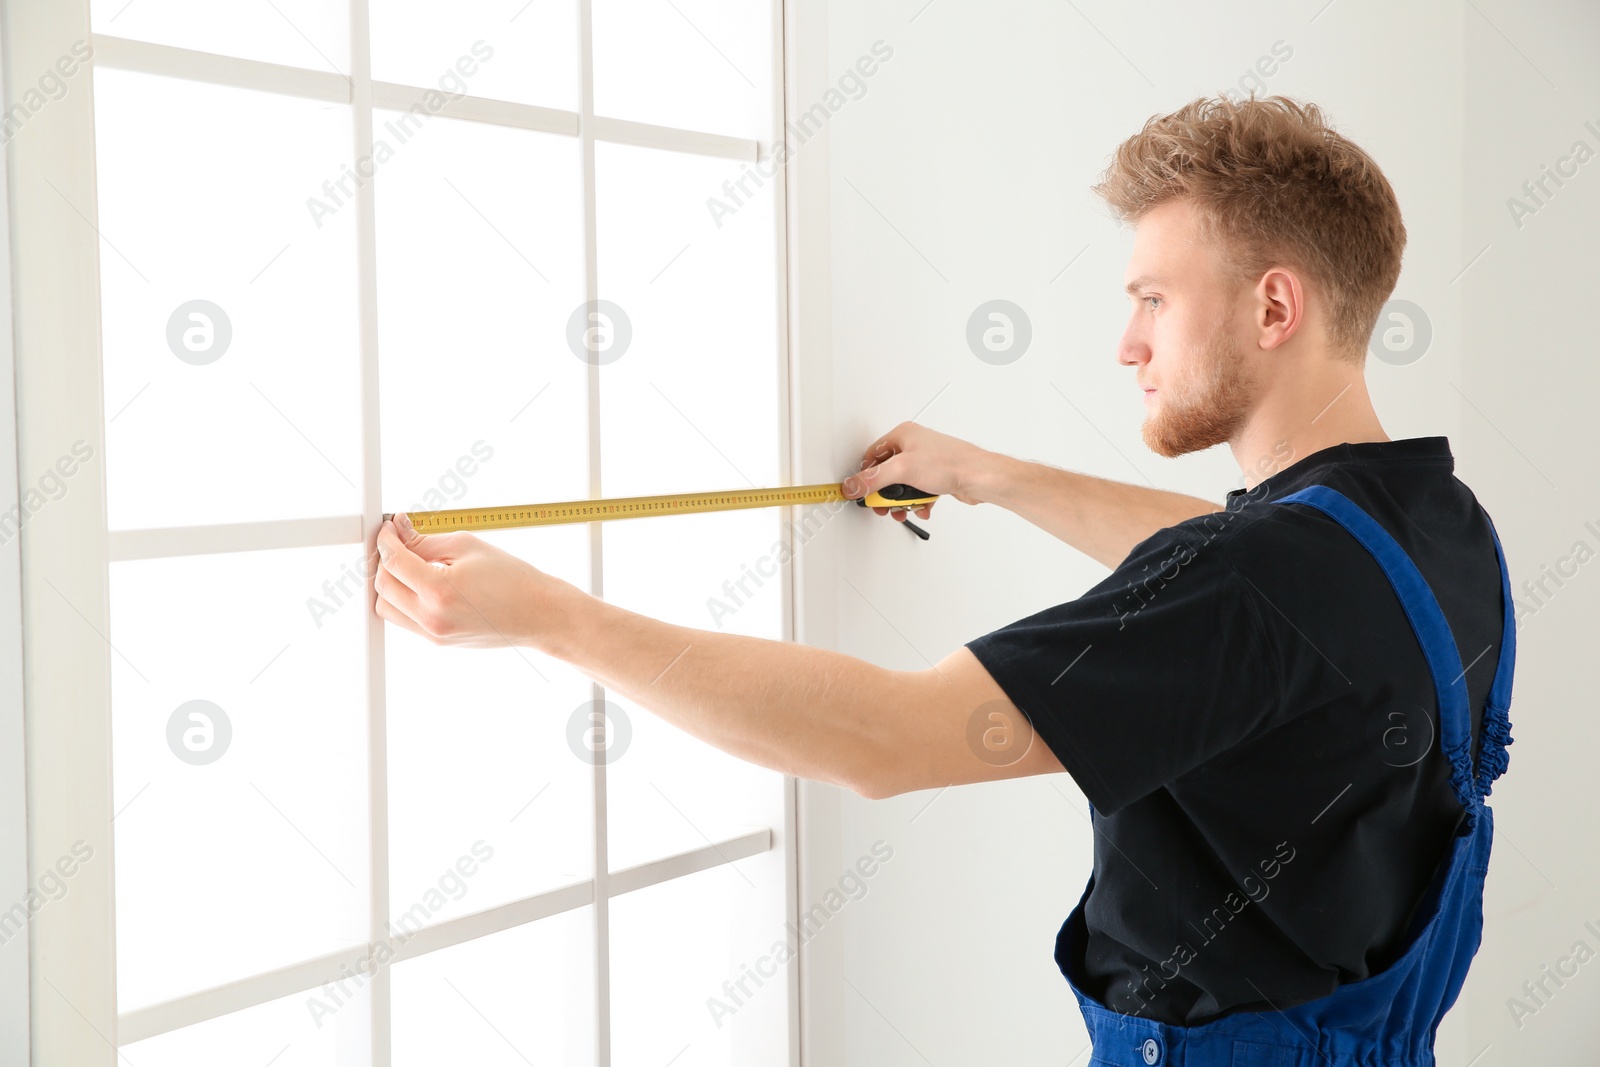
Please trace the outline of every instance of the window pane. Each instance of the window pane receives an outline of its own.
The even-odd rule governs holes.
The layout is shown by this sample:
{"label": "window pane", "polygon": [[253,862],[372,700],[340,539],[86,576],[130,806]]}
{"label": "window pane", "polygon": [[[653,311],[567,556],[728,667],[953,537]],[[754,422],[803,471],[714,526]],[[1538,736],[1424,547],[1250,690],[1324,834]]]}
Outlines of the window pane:
{"label": "window pane", "polygon": [[727,866],[721,866],[615,897],[610,902],[612,1061],[617,1064],[672,1064],[679,1067],[777,1067],[788,1064],[787,962],[800,943],[783,915],[782,852],[777,850]]}
{"label": "window pane", "polygon": [[[395,931],[409,934],[418,928],[593,877],[593,757],[568,743],[569,720],[592,691],[588,679],[561,662],[527,649],[465,649],[436,646],[399,627],[387,627],[386,663],[389,748],[391,910]],[[485,532],[483,538],[574,584],[587,582],[586,575],[545,566],[551,560],[584,559],[583,528],[569,527]],[[462,857],[470,854],[483,862],[467,863],[471,876],[451,874]]]}
{"label": "window pane", "polygon": [[340,0],[274,0],[270,3],[220,3],[216,0],[90,0],[90,25],[97,33],[231,56],[350,74],[350,13]]}
{"label": "window pane", "polygon": [[[719,230],[710,223],[703,204],[738,165],[675,153],[597,144],[600,292],[631,320],[629,347],[601,369],[603,483],[606,496],[777,486],[777,368],[770,196],[761,192]],[[606,599],[646,615],[700,628],[777,638],[781,632],[776,543],[781,532],[782,510],[762,509],[608,523],[603,526]],[[611,868],[616,869],[764,825],[781,825],[781,775],[731,757],[614,696],[633,729],[631,746],[614,757],[608,777]]]}
{"label": "window pane", "polygon": [[[758,828],[783,826],[783,774],[725,753],[616,694],[608,692],[605,699],[625,716],[631,734],[624,749],[614,749],[607,775],[610,869],[617,870],[669,854],[702,847]],[[772,569],[776,558],[770,551],[780,532],[777,512],[763,509],[606,523],[606,599],[648,616],[696,628],[771,637],[780,635],[780,598],[776,580],[744,581],[753,596],[712,620],[707,605],[712,598],[733,606],[723,583],[745,579],[741,563]],[[696,656],[692,642],[683,657]]]}
{"label": "window pane", "polygon": [[[420,125],[386,165],[378,190],[379,317],[385,510],[433,510],[581,498],[587,495],[585,365],[565,345],[566,323],[582,294],[582,249],[576,140],[436,117]],[[589,695],[589,681],[566,666],[527,650],[444,649],[390,626],[387,661],[391,767],[391,904],[397,925],[465,848],[480,839],[495,852],[460,899],[447,899],[430,923],[592,876],[592,769],[566,744],[567,717]],[[581,526],[484,532],[485,539],[576,585],[588,586],[587,532]],[[404,120],[398,112],[378,112],[376,130],[398,129]]]}
{"label": "window pane", "polygon": [[95,71],[109,525],[115,529],[356,513],[359,509],[360,433],[352,210],[347,206],[314,220],[306,203],[347,170],[351,135],[348,108],[114,70]]}
{"label": "window pane", "polygon": [[378,80],[425,87],[444,87],[447,91],[575,111],[577,107],[578,69],[577,5],[575,0],[494,0],[463,5],[440,4],[435,0],[371,0],[370,8],[373,77]]}
{"label": "window pane", "polygon": [[601,365],[603,479],[606,496],[772,486],[778,484],[778,371],[771,185],[753,189],[751,198],[718,228],[706,208],[707,197],[720,195],[724,181],[740,178],[740,163],[622,145],[596,144],[599,297],[620,308],[632,331],[627,348]]}
{"label": "window pane", "polygon": [[[111,563],[110,567],[118,1003],[123,1011],[364,942],[368,808],[364,676],[364,599],[353,578],[360,574],[360,549],[352,545]],[[349,597],[331,598],[343,582]]]}
{"label": "window pane", "polygon": [[675,0],[670,4],[653,0],[593,0],[595,114],[769,141],[772,127],[771,4],[754,0]]}
{"label": "window pane", "polygon": [[370,1031],[370,998],[364,982],[345,981],[346,994],[336,1004],[328,992],[313,990],[285,997],[123,1047],[116,1061],[124,1067],[216,1067],[221,1064],[272,1067],[345,1067],[360,1060],[352,1050],[366,1048]]}
{"label": "window pane", "polygon": [[91,26],[96,33],[344,74],[349,74],[349,14],[344,0],[274,0],[270,3],[209,0],[90,0]]}
{"label": "window pane", "polygon": [[[475,1067],[590,1067],[595,1061],[594,1032],[593,909],[586,906],[396,964],[392,967],[393,1062],[396,1067],[435,1067],[442,1064],[471,1064]],[[637,1062],[613,1057],[612,1063]]]}
{"label": "window pane", "polygon": [[418,127],[416,117],[379,110],[374,127],[381,133],[409,119],[415,131],[385,165],[376,189],[381,411],[384,510],[422,510],[583,498],[587,495],[586,365],[565,344],[567,322],[583,298],[583,254],[577,141],[570,138],[435,117]]}

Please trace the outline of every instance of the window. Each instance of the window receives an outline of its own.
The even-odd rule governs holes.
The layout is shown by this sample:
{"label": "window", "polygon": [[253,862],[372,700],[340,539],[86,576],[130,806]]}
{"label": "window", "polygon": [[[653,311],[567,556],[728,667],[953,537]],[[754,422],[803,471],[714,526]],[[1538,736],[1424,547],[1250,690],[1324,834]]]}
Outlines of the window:
{"label": "window", "polygon": [[[771,949],[788,938],[791,782],[718,752],[534,651],[439,649],[371,614],[363,549],[384,512],[784,484],[781,182],[747,183],[732,214],[707,209],[771,150],[781,116],[777,5],[685,0],[520,0],[459,6],[403,0],[222,5],[195,0],[94,0],[90,5],[92,160],[31,145],[17,166],[46,180],[98,235],[99,377],[76,386],[102,407],[107,628],[81,647],[109,661],[109,806],[114,816],[114,1042],[133,1064],[789,1063],[790,979]],[[706,606],[786,533],[780,509],[484,533],[484,538],[620,605],[674,622],[777,638],[788,633],[781,582],[769,582],[730,614]],[[113,967],[110,947],[74,968]],[[72,13],[51,16],[69,39]]]}

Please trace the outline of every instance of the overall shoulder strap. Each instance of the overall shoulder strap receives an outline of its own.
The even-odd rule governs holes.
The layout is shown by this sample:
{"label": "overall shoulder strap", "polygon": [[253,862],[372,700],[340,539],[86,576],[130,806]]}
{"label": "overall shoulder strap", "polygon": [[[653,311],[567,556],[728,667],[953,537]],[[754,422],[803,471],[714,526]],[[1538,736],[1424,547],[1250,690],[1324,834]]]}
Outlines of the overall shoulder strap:
{"label": "overall shoulder strap", "polygon": [[1270,502],[1277,504],[1299,503],[1319,509],[1344,526],[1373,556],[1392,585],[1420,643],[1432,675],[1436,691],[1441,749],[1451,762],[1451,787],[1465,808],[1472,809],[1481,803],[1481,794],[1473,771],[1470,751],[1471,725],[1468,694],[1459,650],[1448,623],[1432,591],[1410,557],[1378,522],[1343,494],[1327,486],[1313,485]]}
{"label": "overall shoulder strap", "polygon": [[1485,510],[1484,516],[1490,527],[1500,569],[1503,604],[1503,629],[1499,659],[1488,697],[1482,725],[1476,784],[1485,797],[1492,792],[1492,783],[1507,770],[1509,758],[1506,748],[1513,740],[1510,734],[1509,705],[1511,700],[1516,649],[1516,622],[1508,569],[1501,543],[1492,521]]}

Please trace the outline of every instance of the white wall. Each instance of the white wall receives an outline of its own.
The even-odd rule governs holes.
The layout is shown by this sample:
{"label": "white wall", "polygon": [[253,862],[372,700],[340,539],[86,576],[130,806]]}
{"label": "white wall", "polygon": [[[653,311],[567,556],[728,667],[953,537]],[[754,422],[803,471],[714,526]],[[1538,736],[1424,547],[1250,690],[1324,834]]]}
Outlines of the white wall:
{"label": "white wall", "polygon": [[[1565,962],[1579,941],[1600,954],[1600,875],[1594,782],[1600,757],[1600,719],[1591,678],[1600,620],[1600,564],[1579,564],[1600,552],[1600,481],[1594,473],[1594,399],[1600,389],[1594,316],[1600,280],[1600,9],[1591,3],[1543,1],[1521,9],[1503,4],[1466,11],[1464,253],[1483,256],[1462,279],[1464,314],[1460,464],[1507,542],[1514,585],[1555,573],[1543,592],[1518,589],[1520,626],[1510,769],[1493,795],[1498,837],[1486,896],[1486,939],[1467,987],[1471,1052],[1490,1046],[1482,1064],[1588,1064],[1600,1061],[1600,962]],[[1580,139],[1587,144],[1588,163],[1566,163],[1562,187],[1547,179],[1543,207],[1527,198],[1521,187],[1555,168]],[[1521,986],[1543,979],[1548,993],[1531,1000]],[[1545,967],[1577,974],[1558,985],[1545,976]],[[1513,219],[1512,196],[1538,209]]]}
{"label": "white wall", "polygon": [[[1600,150],[1600,71],[1595,62],[1600,19],[1579,0],[1513,6],[1508,0],[1177,4],[854,0],[802,6],[800,42],[823,36],[827,49],[802,51],[790,90],[801,110],[880,38],[895,52],[799,158],[799,278],[813,293],[797,321],[801,400],[814,406],[801,456],[805,478],[843,477],[875,437],[906,418],[1011,455],[1215,499],[1242,483],[1227,448],[1165,462],[1140,442],[1141,401],[1114,351],[1127,312],[1120,286],[1131,242],[1087,191],[1115,145],[1148,118],[1202,94],[1231,89],[1280,41],[1292,51],[1262,90],[1316,101],[1380,162],[1397,190],[1410,236],[1397,296],[1425,308],[1434,332],[1428,353],[1404,367],[1369,358],[1367,379],[1390,437],[1449,436],[1459,472],[1497,519],[1518,582],[1583,539],[1600,548],[1600,499],[1583,439],[1595,375],[1592,334],[1600,162],[1591,163],[1518,231],[1503,200],[1581,137]],[[803,904],[813,902],[880,838],[895,854],[807,946],[807,1062],[821,1064],[1083,1063],[1087,1040],[1073,999],[1052,958],[1054,936],[1090,873],[1090,832],[1083,798],[1065,774],[868,801],[826,786],[803,790]],[[1490,881],[1486,946],[1440,1039],[1441,1063],[1593,1063],[1600,961],[1516,1030],[1504,1002],[1582,938],[1599,951],[1600,915],[1593,806],[1583,795],[1599,745],[1579,642],[1595,636],[1600,565],[1574,580],[1521,632],[1511,769],[1492,798],[1502,832]],[[929,543],[853,509],[802,550],[801,637],[898,669],[926,668],[967,639],[1085,591],[1106,569],[1006,512],[947,501],[934,511]],[[1006,367],[980,362],[965,343],[966,318],[980,302],[999,297],[1022,306],[1034,328],[1027,355]]]}

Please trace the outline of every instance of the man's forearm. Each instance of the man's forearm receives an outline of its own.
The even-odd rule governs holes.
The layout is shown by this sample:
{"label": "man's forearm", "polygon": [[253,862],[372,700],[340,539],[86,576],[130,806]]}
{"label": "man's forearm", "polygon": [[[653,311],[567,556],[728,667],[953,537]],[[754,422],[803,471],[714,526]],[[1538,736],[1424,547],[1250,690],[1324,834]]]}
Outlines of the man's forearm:
{"label": "man's forearm", "polygon": [[685,627],[640,615],[569,586],[543,636],[530,642],[535,648],[568,662],[594,680],[707,743],[747,761],[799,777],[830,782],[866,795],[881,758],[869,745],[871,717],[888,702],[907,699],[911,672],[893,671],[841,653],[798,644]]}
{"label": "man's forearm", "polygon": [[1118,482],[993,453],[975,490],[981,499],[1010,510],[1109,567],[1115,568],[1135,545],[1162,528],[1201,514],[1224,510],[1218,505],[1196,497]]}

